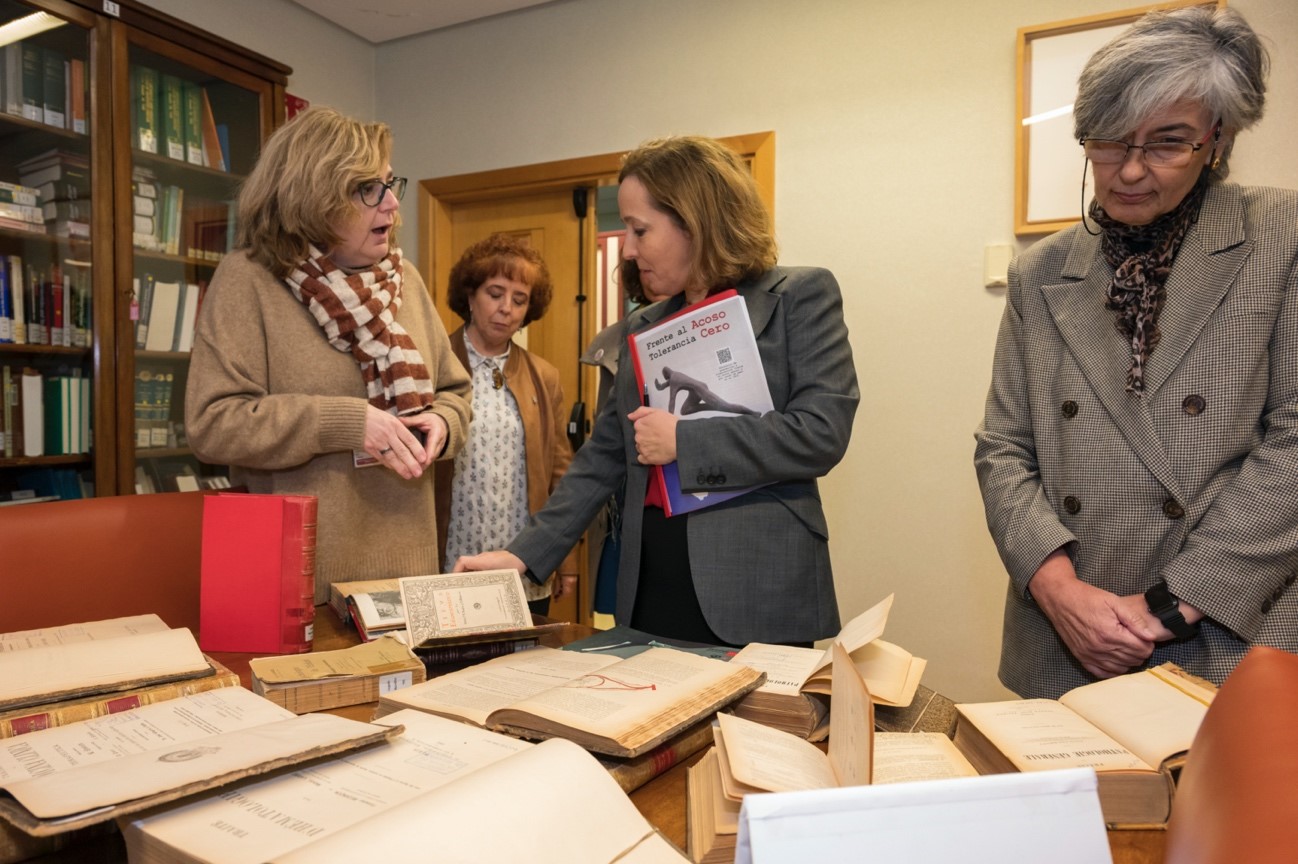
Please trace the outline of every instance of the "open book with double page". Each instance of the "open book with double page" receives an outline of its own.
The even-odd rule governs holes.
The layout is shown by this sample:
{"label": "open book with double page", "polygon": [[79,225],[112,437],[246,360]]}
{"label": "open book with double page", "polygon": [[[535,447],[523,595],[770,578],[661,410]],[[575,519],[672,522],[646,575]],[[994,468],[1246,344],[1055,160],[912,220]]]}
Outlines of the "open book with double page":
{"label": "open book with double page", "polygon": [[1027,772],[1060,768],[1091,767],[1098,774],[1100,799],[1105,821],[1111,824],[1163,824],[1170,814],[1174,785],[1172,772],[1182,763],[1215,693],[1215,687],[1169,664],[1085,685],[1063,695],[1059,700],[1033,699],[957,705],[958,718],[954,741],[981,773]]}
{"label": "open book with double page", "polygon": [[751,668],[668,648],[652,648],[627,659],[538,647],[475,665],[381,697],[376,717],[404,708],[414,708],[530,739],[565,737],[592,751],[618,757],[635,757],[651,749],[759,686],[765,675]]}
{"label": "open book with double page", "polygon": [[[347,754],[294,771],[246,781],[215,794],[159,807],[120,822],[131,864],[258,864],[269,861],[328,861],[407,860],[411,851],[433,842],[438,861],[525,861],[556,864],[623,861],[680,862],[683,857],[653,830],[592,756],[565,741],[550,741],[537,745],[422,712],[403,709],[377,722],[403,725],[405,733],[379,746]],[[509,811],[508,830],[501,830],[501,794],[524,804]]]}
{"label": "open book with double page", "polygon": [[[734,714],[813,740],[821,740],[829,734],[827,702],[831,689],[832,646],[824,650],[752,642],[735,655],[734,661],[766,672],[766,683],[735,705]],[[846,649],[849,659],[866,681],[873,703],[886,706],[907,706],[913,701],[927,661],[881,639],[894,596],[890,595],[846,624],[833,641]]]}
{"label": "open book with double page", "polygon": [[[726,416],[760,416],[774,407],[745,302],[733,288],[706,298],[628,337],[629,353],[644,405],[673,413],[682,421]],[[707,480],[690,484],[696,491],[683,492],[677,461],[653,468],[649,480],[659,488],[665,513],[669,516],[689,512],[729,500],[756,488],[697,491]]]}
{"label": "open book with double page", "polygon": [[170,629],[158,616],[150,614],[4,634],[0,636],[0,711],[4,712],[50,703],[217,674],[215,667],[205,658],[189,629]]}
{"label": "open book with double page", "polygon": [[31,733],[0,742],[0,818],[33,836],[48,836],[93,825],[251,776],[308,760],[376,743],[401,731],[325,714],[296,715],[242,688],[229,687],[140,707],[131,711]]}

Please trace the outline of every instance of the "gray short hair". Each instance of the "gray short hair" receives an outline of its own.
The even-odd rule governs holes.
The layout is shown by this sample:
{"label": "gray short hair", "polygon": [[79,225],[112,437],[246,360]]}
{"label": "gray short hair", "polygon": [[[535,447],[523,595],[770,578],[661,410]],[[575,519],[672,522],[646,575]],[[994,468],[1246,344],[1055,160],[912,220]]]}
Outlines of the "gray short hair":
{"label": "gray short hair", "polygon": [[[1076,137],[1121,138],[1157,112],[1186,99],[1200,102],[1220,120],[1227,139],[1256,123],[1263,116],[1269,56],[1258,35],[1235,9],[1195,6],[1147,14],[1100,49],[1088,61],[1081,74],[1074,111]],[[1219,179],[1227,175],[1226,153],[1214,172]]]}

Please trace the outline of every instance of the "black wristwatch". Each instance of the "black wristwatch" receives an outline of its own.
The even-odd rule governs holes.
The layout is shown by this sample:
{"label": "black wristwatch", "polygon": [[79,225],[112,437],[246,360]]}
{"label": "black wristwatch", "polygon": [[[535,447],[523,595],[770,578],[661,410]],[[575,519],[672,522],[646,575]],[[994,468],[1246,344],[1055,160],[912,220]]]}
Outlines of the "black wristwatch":
{"label": "black wristwatch", "polygon": [[1188,639],[1198,634],[1198,624],[1189,624],[1179,610],[1179,601],[1169,590],[1165,582],[1160,580],[1144,593],[1149,612],[1157,617],[1167,629],[1180,639]]}

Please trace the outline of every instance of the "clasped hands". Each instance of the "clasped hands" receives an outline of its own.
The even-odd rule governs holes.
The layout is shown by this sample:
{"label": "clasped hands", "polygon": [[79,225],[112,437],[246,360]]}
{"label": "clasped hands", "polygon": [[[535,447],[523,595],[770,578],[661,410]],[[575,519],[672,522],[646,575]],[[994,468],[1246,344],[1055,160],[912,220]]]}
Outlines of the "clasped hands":
{"label": "clasped hands", "polygon": [[[1143,594],[1117,595],[1077,579],[1071,560],[1063,550],[1058,550],[1047,558],[1029,583],[1032,598],[1046,615],[1069,650],[1089,673],[1099,678],[1108,678],[1124,674],[1149,659],[1157,642],[1171,640],[1174,636],[1148,609]],[[1203,614],[1182,603],[1181,610],[1190,623],[1199,620]]]}
{"label": "clasped hands", "polygon": [[[444,418],[430,410],[412,415],[398,416],[372,406],[367,405],[364,439],[364,449],[380,461],[383,466],[395,472],[405,479],[419,478],[444,448],[449,435],[449,428]],[[421,444],[413,429],[423,430],[426,443]]]}

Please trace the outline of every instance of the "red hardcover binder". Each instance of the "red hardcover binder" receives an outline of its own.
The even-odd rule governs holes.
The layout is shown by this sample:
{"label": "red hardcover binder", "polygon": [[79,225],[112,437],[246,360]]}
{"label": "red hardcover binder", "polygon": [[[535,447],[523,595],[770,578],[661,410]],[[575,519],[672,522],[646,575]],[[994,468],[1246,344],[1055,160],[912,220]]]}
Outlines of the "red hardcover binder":
{"label": "red hardcover binder", "polygon": [[267,495],[227,493],[207,497],[204,503],[201,560],[199,645],[205,652],[302,653],[311,651],[313,633],[317,499],[313,496]]}

